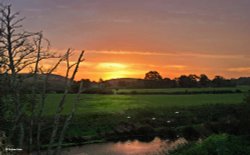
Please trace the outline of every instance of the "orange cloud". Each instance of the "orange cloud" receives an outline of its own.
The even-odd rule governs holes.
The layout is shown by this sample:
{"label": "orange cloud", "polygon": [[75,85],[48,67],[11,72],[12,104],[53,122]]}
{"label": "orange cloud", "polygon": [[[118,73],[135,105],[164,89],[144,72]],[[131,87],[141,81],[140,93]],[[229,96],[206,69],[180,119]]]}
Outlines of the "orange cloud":
{"label": "orange cloud", "polygon": [[235,72],[250,72],[250,67],[240,67],[236,68],[229,68],[228,71]]}
{"label": "orange cloud", "polygon": [[183,70],[187,68],[187,66],[181,65],[167,65],[169,66],[165,66],[168,70],[168,68],[171,69]]}
{"label": "orange cloud", "polygon": [[[92,80],[97,80],[101,78],[105,79],[116,78],[130,77],[135,78],[143,78],[146,72],[151,70],[155,70],[159,72],[163,77],[168,77],[172,78],[177,77],[183,74],[200,74],[204,73],[211,77],[215,75],[222,75],[226,77],[230,77],[249,76],[250,71],[250,67],[234,67],[240,64],[249,64],[249,57],[243,56],[239,54],[232,55],[218,54],[190,53],[184,53],[168,52],[170,53],[158,52],[122,51],[99,51],[87,50],[85,54],[85,61],[81,63],[76,79],[79,80],[83,78],[88,78]],[[55,72],[57,74],[65,75],[66,64],[63,62]],[[57,61],[53,60],[47,60],[43,62],[44,69],[50,68]],[[70,63],[74,63],[77,59],[79,51],[75,50],[70,62]],[[53,51],[57,51],[59,53],[65,53],[65,50],[58,50],[54,49]]]}
{"label": "orange cloud", "polygon": [[220,54],[218,53],[214,54],[210,54],[198,52],[190,52],[186,51],[182,52],[158,52],[140,51],[104,51],[106,50],[101,51],[89,50],[88,53],[93,54],[101,54],[118,55],[134,55],[151,56],[163,56],[180,57],[187,57],[185,56],[192,57],[199,57],[208,58],[225,59],[237,59],[246,58],[246,56],[241,54],[235,54],[231,55],[227,54]]}

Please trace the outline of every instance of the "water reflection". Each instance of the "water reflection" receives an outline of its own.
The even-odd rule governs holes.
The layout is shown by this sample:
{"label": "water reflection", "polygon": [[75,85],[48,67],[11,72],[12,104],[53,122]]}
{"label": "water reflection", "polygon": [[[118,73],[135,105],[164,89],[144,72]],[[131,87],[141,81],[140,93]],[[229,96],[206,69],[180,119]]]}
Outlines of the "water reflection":
{"label": "water reflection", "polygon": [[160,138],[156,138],[152,141],[147,143],[145,142],[141,142],[137,140],[124,142],[112,143],[93,144],[81,146],[82,147],[75,147],[65,150],[63,154],[66,155],[156,155],[154,154],[160,155],[164,154],[170,150],[175,149],[178,145],[183,144],[187,142],[184,138],[180,138],[175,141],[169,141],[161,140]]}

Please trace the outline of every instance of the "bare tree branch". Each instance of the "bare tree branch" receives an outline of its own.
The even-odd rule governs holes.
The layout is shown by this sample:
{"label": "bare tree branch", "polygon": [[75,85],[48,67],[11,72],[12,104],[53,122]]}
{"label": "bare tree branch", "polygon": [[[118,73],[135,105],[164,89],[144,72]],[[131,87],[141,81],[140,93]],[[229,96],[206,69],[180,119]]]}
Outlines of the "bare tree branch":
{"label": "bare tree branch", "polygon": [[54,119],[54,123],[52,133],[50,140],[49,146],[48,149],[48,154],[53,154],[51,150],[56,140],[56,137],[58,133],[59,122],[65,101],[66,98],[68,94],[69,89],[73,81],[78,70],[79,64],[84,60],[83,57],[84,51],[82,51],[80,55],[76,64],[76,66],[69,80],[69,74],[71,67],[69,64],[69,59],[70,51],[69,49],[66,53],[66,61],[67,65],[66,72],[65,90],[63,96],[61,98],[60,102],[58,104]]}

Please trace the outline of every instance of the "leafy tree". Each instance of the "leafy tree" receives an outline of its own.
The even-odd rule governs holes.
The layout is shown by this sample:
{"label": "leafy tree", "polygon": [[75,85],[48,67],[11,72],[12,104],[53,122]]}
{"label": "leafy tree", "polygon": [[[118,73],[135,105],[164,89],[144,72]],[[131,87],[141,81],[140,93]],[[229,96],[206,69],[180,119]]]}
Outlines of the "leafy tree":
{"label": "leafy tree", "polygon": [[212,81],[213,86],[216,87],[221,87],[225,86],[225,83],[226,79],[224,77],[220,76],[215,76],[215,77]]}
{"label": "leafy tree", "polygon": [[145,74],[145,78],[143,79],[148,80],[162,80],[162,76],[156,71],[149,71],[149,72]]}
{"label": "leafy tree", "polygon": [[82,80],[73,83],[71,89],[73,93],[77,93],[80,87],[80,84],[82,84],[82,91],[88,89],[92,86],[93,82],[90,81],[90,79],[80,79]]}
{"label": "leafy tree", "polygon": [[169,79],[171,78],[164,78],[162,81],[162,87],[165,88],[171,88],[176,87],[176,81],[174,80]]}
{"label": "leafy tree", "polygon": [[188,76],[184,75],[183,75],[178,78],[178,82],[179,86],[184,88],[187,87],[185,88],[193,87],[197,87],[198,85],[198,81],[197,83],[198,76],[194,75],[193,76],[192,74]]}
{"label": "leafy tree", "polygon": [[199,78],[199,85],[202,87],[209,87],[210,86],[210,82],[211,82],[209,78],[208,79],[207,75],[203,74],[201,74]]}

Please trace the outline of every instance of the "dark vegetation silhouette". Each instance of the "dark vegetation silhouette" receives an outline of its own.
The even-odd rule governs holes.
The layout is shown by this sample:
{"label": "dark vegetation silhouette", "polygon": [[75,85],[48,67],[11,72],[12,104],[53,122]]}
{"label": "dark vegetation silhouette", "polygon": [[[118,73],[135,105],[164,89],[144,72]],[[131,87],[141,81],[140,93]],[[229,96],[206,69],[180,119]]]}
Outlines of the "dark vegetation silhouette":
{"label": "dark vegetation silhouette", "polygon": [[143,79],[148,80],[162,80],[162,76],[156,71],[149,71],[149,72],[145,74],[145,78]]}
{"label": "dark vegetation silhouette", "polygon": [[[201,74],[200,76],[192,74],[188,75],[182,75],[179,77],[171,79],[166,77],[164,78],[157,72],[158,75],[151,75],[151,79],[147,73],[144,79],[126,78],[115,79],[107,80],[92,81],[89,79],[83,79],[78,81],[74,81],[71,88],[69,89],[69,93],[77,93],[81,82],[83,85],[82,92],[88,93],[113,94],[112,90],[127,89],[153,89],[176,88],[218,88],[235,87],[236,90],[238,86],[245,86],[250,85],[250,77],[241,77],[237,79],[227,79],[221,76],[216,76],[212,79],[209,79],[207,75]],[[50,73],[47,85],[46,91],[52,93],[64,93],[64,83],[65,77],[59,75],[51,74]],[[18,75],[26,77],[23,82],[26,89],[23,91],[31,92],[32,78],[27,74],[20,74]],[[43,83],[43,79],[45,75],[38,75],[37,82],[37,87],[42,87]],[[225,93],[230,93],[230,90],[225,90],[224,94]],[[156,71],[152,72],[148,72],[151,74],[156,72]],[[239,93],[242,91],[238,90],[236,91]],[[203,93],[207,93],[204,90]],[[223,93],[222,90],[219,92]],[[188,93],[193,93],[189,91]],[[216,90],[213,92],[216,93]]]}
{"label": "dark vegetation silhouette", "polygon": [[[75,112],[77,104],[79,100],[79,96],[77,96],[73,105],[71,113],[63,116],[61,113],[64,106],[65,100],[71,88],[80,63],[84,60],[83,57],[84,52],[82,51],[77,59],[72,63],[71,57],[73,53],[71,49],[68,49],[64,55],[59,55],[51,51],[49,41],[43,36],[42,32],[37,32],[35,33],[21,30],[23,29],[21,24],[24,18],[19,18],[19,12],[13,12],[11,5],[0,4],[0,21],[1,25],[0,34],[0,95],[0,124],[0,132],[5,138],[4,143],[5,147],[14,148],[21,148],[30,153],[35,152],[40,155],[42,149],[47,149],[47,154],[60,154],[62,143],[64,139],[65,132]],[[63,90],[63,94],[57,105],[56,110],[53,116],[49,118],[44,114],[45,101],[47,97],[47,91],[49,79],[54,76],[51,74],[58,68],[61,63],[66,63],[65,75],[62,79]],[[52,64],[52,67],[48,69],[44,69],[41,62],[49,59],[54,59],[55,64]],[[29,81],[29,88],[27,92],[27,86],[25,81]],[[29,72],[26,74],[22,74],[22,72]],[[4,149],[2,153],[6,153]]]}
{"label": "dark vegetation silhouette", "polygon": [[[80,83],[82,82],[83,86],[82,93],[93,94],[111,94],[116,93],[121,94],[123,93],[116,90],[123,89],[153,89],[176,88],[225,88],[229,87],[235,88],[235,90],[223,89],[219,90],[213,89],[215,90],[205,90],[195,91],[177,92],[155,92],[155,94],[195,94],[200,93],[204,94],[237,93],[242,93],[241,89],[237,89],[237,86],[245,86],[250,85],[250,77],[243,77],[236,79],[227,79],[221,76],[216,76],[212,79],[209,79],[207,75],[203,74],[199,75],[192,74],[188,75],[182,75],[179,77],[172,79],[166,77],[164,78],[156,71],[150,71],[145,74],[144,79],[128,78],[123,78],[107,80],[102,80],[98,82],[92,81],[89,79],[83,79],[79,81],[75,81],[73,86],[71,90],[73,93],[77,92]],[[142,92],[131,91],[130,94],[142,94]],[[154,94],[153,92],[149,92],[145,94]],[[128,94],[128,92],[125,93]]]}

